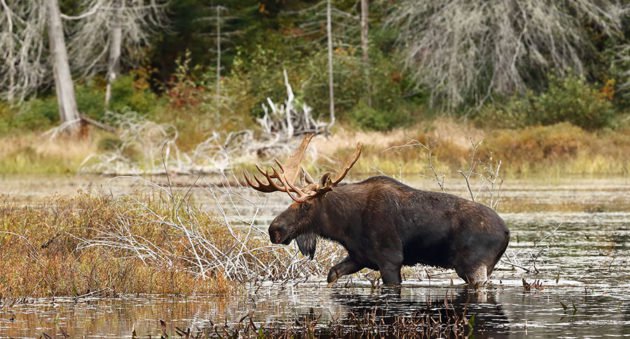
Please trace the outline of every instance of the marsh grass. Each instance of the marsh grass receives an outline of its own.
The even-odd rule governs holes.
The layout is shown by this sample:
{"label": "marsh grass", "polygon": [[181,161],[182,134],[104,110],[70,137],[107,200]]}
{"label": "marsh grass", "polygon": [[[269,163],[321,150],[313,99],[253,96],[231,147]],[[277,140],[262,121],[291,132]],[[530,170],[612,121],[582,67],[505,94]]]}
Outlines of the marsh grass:
{"label": "marsh grass", "polygon": [[64,137],[53,139],[45,135],[30,133],[25,134],[0,137],[0,173],[5,174],[53,174],[76,173],[80,166],[82,161],[91,153],[97,151],[97,136],[80,140],[65,138]]}
{"label": "marsh grass", "polygon": [[[409,132],[395,140],[390,140],[386,143],[367,145],[361,159],[354,168],[356,172],[371,173],[380,172],[388,175],[415,174],[431,177],[426,148],[418,147],[418,142],[431,149],[433,165],[437,171],[447,176],[457,176],[457,172],[469,166],[472,144],[479,143],[477,159],[482,163],[501,161],[503,175],[513,177],[561,177],[567,175],[628,175],[630,171],[630,160],[627,156],[630,152],[630,129],[602,130],[594,133],[566,123],[549,126],[535,126],[512,130],[469,130],[463,125],[458,130],[456,126],[449,122],[448,133],[444,133],[444,127],[424,128],[417,127],[417,133]],[[350,151],[343,149],[336,152],[340,156]],[[473,135],[462,143],[462,136]]]}
{"label": "marsh grass", "polygon": [[156,241],[166,241],[170,235],[160,232],[157,224],[145,219],[146,215],[134,209],[126,208],[130,202],[111,198],[82,195],[68,199],[52,199],[43,207],[4,206],[0,218],[0,243],[3,250],[0,254],[0,294],[4,296],[77,296],[91,294],[109,296],[121,293],[186,293],[193,289],[212,290],[220,284],[198,284],[195,277],[186,273],[183,265],[159,265],[147,266],[138,259],[121,252],[103,248],[92,248],[85,250],[77,250],[82,240],[93,238],[101,231],[106,230],[122,220],[132,222],[137,226],[136,230]]}
{"label": "marsh grass", "polygon": [[189,294],[198,293],[228,293],[248,282],[259,280],[285,280],[302,277],[306,274],[318,274],[324,269],[321,263],[308,261],[291,248],[270,246],[267,239],[250,226],[237,227],[219,215],[203,212],[184,196],[169,195],[163,192],[154,192],[150,194],[115,197],[82,193],[70,198],[51,198],[39,207],[28,207],[6,204],[0,207],[0,297],[81,296],[113,296],[123,293]]}

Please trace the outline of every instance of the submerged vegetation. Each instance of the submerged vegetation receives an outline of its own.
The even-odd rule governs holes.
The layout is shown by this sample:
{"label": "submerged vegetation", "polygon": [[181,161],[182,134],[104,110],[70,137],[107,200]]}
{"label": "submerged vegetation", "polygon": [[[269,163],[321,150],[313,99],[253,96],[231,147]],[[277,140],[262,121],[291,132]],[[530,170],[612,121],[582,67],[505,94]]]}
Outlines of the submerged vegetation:
{"label": "submerged vegetation", "polygon": [[[469,338],[475,331],[475,315],[469,317],[466,305],[454,304],[447,294],[442,304],[428,302],[421,310],[415,310],[412,314],[401,314],[391,315],[386,311],[378,308],[368,309],[361,309],[359,313],[350,312],[345,319],[335,319],[325,322],[320,319],[322,315],[306,314],[292,321],[256,324],[252,318],[251,313],[244,316],[237,322],[229,324],[216,324],[210,320],[208,327],[195,329],[175,327],[171,335],[176,334],[182,337],[190,337],[203,339],[219,337],[238,338],[299,338],[326,337],[337,338],[341,337],[380,338],[386,337],[407,338],[433,338],[437,337],[460,338]],[[164,338],[169,336],[169,325],[165,322],[160,320],[160,327],[158,331]],[[137,333],[132,333],[132,338],[136,338]]]}

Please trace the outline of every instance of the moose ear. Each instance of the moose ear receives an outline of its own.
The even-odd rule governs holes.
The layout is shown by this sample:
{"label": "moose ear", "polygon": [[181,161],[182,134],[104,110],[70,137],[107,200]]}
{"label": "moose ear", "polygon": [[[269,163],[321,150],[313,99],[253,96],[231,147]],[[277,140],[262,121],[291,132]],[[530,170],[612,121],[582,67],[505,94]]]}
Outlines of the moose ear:
{"label": "moose ear", "polygon": [[327,172],[325,173],[324,173],[320,179],[320,184],[319,182],[320,187],[328,187],[332,186],[331,172]]}
{"label": "moose ear", "polygon": [[298,245],[299,250],[304,256],[308,256],[311,260],[313,259],[316,251],[317,235],[313,233],[305,233],[307,234],[302,234],[296,237],[296,241]]}

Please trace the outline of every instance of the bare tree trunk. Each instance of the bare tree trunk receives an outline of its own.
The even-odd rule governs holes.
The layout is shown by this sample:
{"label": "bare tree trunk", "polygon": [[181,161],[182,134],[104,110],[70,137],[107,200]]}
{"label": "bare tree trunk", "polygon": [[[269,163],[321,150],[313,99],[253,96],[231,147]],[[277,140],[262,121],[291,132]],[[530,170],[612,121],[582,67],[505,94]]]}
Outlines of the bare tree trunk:
{"label": "bare tree trunk", "polygon": [[[6,98],[9,103],[13,103],[15,99],[16,69],[15,42],[13,38],[6,39],[6,44],[4,47],[6,51],[6,55],[1,55],[7,67],[7,71],[9,82],[7,89],[7,94]],[[7,35],[11,37],[15,36],[13,20],[11,13],[11,9],[4,0],[0,0],[0,4],[5,15]]]}
{"label": "bare tree trunk", "polygon": [[114,2],[115,12],[114,21],[110,33],[110,40],[108,64],[107,82],[105,100],[105,108],[109,107],[111,96],[111,88],[118,75],[122,44],[122,23],[121,25],[123,6],[124,6],[123,1],[119,1]]}
{"label": "bare tree trunk", "polygon": [[331,0],[327,0],[327,33],[328,55],[328,62],[329,84],[329,109],[330,117],[329,128],[333,126],[335,122],[334,90],[333,71],[333,54],[332,31],[332,17]]}
{"label": "bare tree trunk", "polygon": [[216,109],[215,121],[218,125],[220,115],[220,111],[221,89],[220,85],[221,75],[221,15],[220,17],[221,6],[216,6],[216,34],[217,62],[216,69],[217,67],[216,74],[216,100],[215,98],[217,104]]}
{"label": "bare tree trunk", "polygon": [[65,125],[66,130],[72,134],[78,131],[79,123],[79,115],[76,102],[73,81],[71,76],[67,52],[64,38],[64,34],[59,7],[58,0],[47,0],[48,14],[48,30],[50,47],[53,65],[53,70],[58,104],[61,122]]}
{"label": "bare tree trunk", "polygon": [[368,29],[368,0],[361,0],[361,39],[362,57],[364,73],[364,79],[366,87],[366,95],[367,103],[371,108],[371,97],[370,74],[369,60]]}

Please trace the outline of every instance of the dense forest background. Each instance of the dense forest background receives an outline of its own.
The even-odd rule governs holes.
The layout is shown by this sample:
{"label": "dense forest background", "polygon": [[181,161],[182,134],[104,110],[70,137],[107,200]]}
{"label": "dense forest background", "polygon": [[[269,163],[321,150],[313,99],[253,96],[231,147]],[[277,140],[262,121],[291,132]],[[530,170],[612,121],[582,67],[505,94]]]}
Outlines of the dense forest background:
{"label": "dense forest background", "polygon": [[[578,13],[569,5],[565,6],[566,15],[576,15],[575,23],[557,22],[568,33],[580,37],[566,43],[580,55],[556,55],[543,41],[541,50],[534,50],[536,41],[522,43],[526,53],[540,53],[539,59],[566,58],[557,62],[537,63],[519,55],[512,66],[519,69],[515,76],[508,70],[492,69],[495,55],[476,55],[469,49],[438,51],[442,46],[428,44],[417,47],[446,54],[426,57],[409,51],[409,45],[431,33],[446,43],[457,44],[448,36],[459,33],[456,21],[422,29],[435,15],[435,8],[425,8],[414,13],[400,13],[408,6],[419,8],[429,6],[426,1],[370,1],[369,6],[369,57],[367,70],[362,60],[360,19],[361,9],[359,0],[332,1],[332,37],[334,48],[335,107],[340,119],[364,128],[387,129],[411,122],[423,114],[454,114],[480,118],[495,125],[516,126],[531,123],[551,123],[567,120],[587,128],[597,128],[610,125],[615,114],[627,109],[629,104],[627,43],[630,39],[629,18],[620,11],[616,20]],[[145,29],[146,38],[122,53],[122,78],[115,84],[111,110],[129,109],[157,117],[174,112],[203,121],[216,121],[206,115],[232,116],[240,124],[262,113],[261,105],[268,97],[278,101],[286,95],[281,71],[285,68],[299,98],[313,107],[315,115],[328,114],[326,59],[326,1],[299,1],[277,0],[253,1],[214,1],[181,0],[160,4],[160,21]],[[56,123],[57,115],[50,83],[44,81],[26,101],[25,107],[19,113],[4,107],[1,131],[5,133],[17,128],[37,128]],[[104,113],[104,74],[97,66],[84,73],[71,59],[74,68],[79,110],[101,120]],[[508,31],[491,14],[485,13],[486,32],[470,38],[496,39],[495,49],[500,49],[500,36]],[[476,68],[477,75],[459,76],[454,69],[438,69],[445,66],[429,58],[466,58],[458,63],[461,67]],[[512,77],[522,76],[521,82],[487,88],[492,72],[503,72]],[[65,0],[60,3],[62,14],[79,15],[87,10],[85,1]],[[442,11],[467,12],[469,18],[479,9],[473,4],[458,9],[454,3],[446,2]],[[76,33],[75,20],[66,23],[66,38],[71,46]],[[543,1],[531,1],[534,6],[563,7]],[[519,25],[516,15],[509,24],[515,31]],[[593,6],[604,7],[613,3],[591,1]],[[554,32],[559,49],[564,35]],[[437,72],[445,73],[444,80],[433,75]],[[448,86],[460,82],[455,91]],[[576,103],[576,97],[589,103]],[[217,85],[217,67],[221,68]],[[479,42],[477,49],[486,48]]]}
{"label": "dense forest background", "polygon": [[[630,125],[630,18],[627,2],[583,0],[565,1],[528,0],[497,3],[446,1],[435,4],[430,1],[394,0],[228,0],[218,1],[60,0],[59,4],[79,113],[104,124],[115,125],[117,115],[133,112],[149,120],[173,124],[179,131],[178,142],[184,149],[207,139],[209,131],[226,131],[253,127],[270,99],[282,103],[287,96],[283,71],[287,74],[298,104],[310,105],[314,117],[329,122],[333,108],[339,125],[353,129],[385,131],[444,116],[471,122],[482,129],[512,129],[568,123],[584,131],[623,130]],[[8,33],[22,34],[46,1],[33,1],[30,6],[20,2],[3,0],[4,16],[14,15],[13,27],[3,23],[0,44],[4,44],[0,108],[0,136],[47,130],[61,123],[47,41],[43,40],[23,70],[38,70],[26,87],[16,88],[20,73],[11,67],[19,64],[6,46],[25,49],[26,41],[12,42]],[[111,51],[113,32],[117,26],[122,37],[112,80]],[[334,96],[331,106],[328,69],[331,56]],[[37,31],[45,36],[47,29],[45,25]]]}

